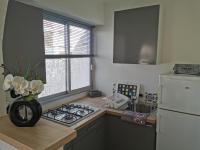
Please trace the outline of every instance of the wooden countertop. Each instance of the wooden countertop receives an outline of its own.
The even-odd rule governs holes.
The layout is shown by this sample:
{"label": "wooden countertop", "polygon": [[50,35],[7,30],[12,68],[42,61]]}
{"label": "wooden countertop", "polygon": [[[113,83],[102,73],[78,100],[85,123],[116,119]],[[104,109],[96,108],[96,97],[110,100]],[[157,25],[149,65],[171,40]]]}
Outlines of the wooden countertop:
{"label": "wooden countertop", "polygon": [[6,116],[0,118],[0,140],[1,140],[15,147],[20,150],[55,150],[61,147],[76,137],[76,131],[71,128],[44,119],[40,119],[40,120],[36,125],[35,127],[25,127],[27,128],[21,127],[17,127],[10,122],[9,118]]}
{"label": "wooden countertop", "polygon": [[[105,108],[105,105],[106,103],[104,99],[101,98],[103,97],[94,98],[87,97],[83,98],[73,101],[74,102],[86,104],[92,106],[99,108],[100,108],[100,111],[99,111],[83,120],[79,122],[71,127],[72,128],[76,130],[77,130],[83,127],[91,122],[104,115],[107,114],[115,116],[121,117],[121,116],[123,112],[123,111],[116,110],[112,109]],[[150,124],[155,125],[156,123],[156,115],[157,114],[153,113],[149,115],[147,119],[147,123]]]}
{"label": "wooden countertop", "polygon": [[[41,118],[39,122],[37,123],[35,127],[17,127],[11,123],[8,117],[7,116],[3,117],[0,118],[0,140],[1,140],[15,147],[20,150],[56,150],[66,144],[72,140],[76,137],[76,131],[86,125],[100,117],[106,114],[117,116],[121,116],[123,112],[123,111],[105,108],[105,102],[106,101],[101,98],[94,98],[84,97],[86,98],[79,99],[73,102],[81,103],[89,105],[100,108],[101,109],[97,112],[79,122],[71,127],[69,127],[52,122]],[[155,124],[156,122],[156,118],[155,114],[151,114],[147,119],[147,122],[151,124]]]}

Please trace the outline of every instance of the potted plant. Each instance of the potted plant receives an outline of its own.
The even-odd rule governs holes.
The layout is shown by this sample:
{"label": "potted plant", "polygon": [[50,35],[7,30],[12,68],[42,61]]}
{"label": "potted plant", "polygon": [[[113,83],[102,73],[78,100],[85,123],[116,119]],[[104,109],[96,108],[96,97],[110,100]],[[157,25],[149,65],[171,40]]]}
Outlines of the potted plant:
{"label": "potted plant", "polygon": [[[14,100],[10,103],[7,109],[7,112],[11,121],[17,126],[22,127],[29,127],[33,126],[37,123],[40,118],[42,114],[42,108],[40,104],[37,100],[37,96],[43,91],[44,87],[42,80],[30,78],[27,74],[24,78],[24,76],[17,76],[19,75],[14,76],[11,74],[7,74],[5,77],[3,85],[3,90],[9,92],[11,96]],[[28,80],[28,79],[32,79],[33,80]]]}

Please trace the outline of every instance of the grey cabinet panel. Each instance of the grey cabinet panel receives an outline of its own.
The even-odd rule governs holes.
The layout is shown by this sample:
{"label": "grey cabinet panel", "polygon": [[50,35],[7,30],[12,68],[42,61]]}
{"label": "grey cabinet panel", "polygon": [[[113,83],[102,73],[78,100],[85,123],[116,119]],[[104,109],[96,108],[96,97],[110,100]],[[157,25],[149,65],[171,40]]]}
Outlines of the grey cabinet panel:
{"label": "grey cabinet panel", "polygon": [[65,145],[64,150],[155,150],[155,127],[147,127],[135,125],[134,124],[123,121],[118,117],[110,116],[108,115],[97,120],[83,128],[78,131],[78,134],[76,139],[69,143],[70,144]]}
{"label": "grey cabinet panel", "polygon": [[148,127],[135,125],[131,123],[126,122],[121,120],[119,117],[107,116],[106,120],[107,126],[107,130],[106,128],[107,134],[106,139],[107,150],[151,150],[155,150],[155,136],[156,138],[155,131],[155,127]]}
{"label": "grey cabinet panel", "polygon": [[25,76],[28,69],[32,69],[32,76],[37,76],[41,79],[45,81],[46,80],[45,63],[44,39],[43,26],[43,10],[38,8],[21,3],[14,0],[10,0],[8,4],[8,8],[5,23],[3,42],[3,57],[5,66],[9,69],[10,73],[16,75]]}
{"label": "grey cabinet panel", "polygon": [[63,149],[64,150],[73,150],[73,143],[71,142],[67,144],[66,144]]}
{"label": "grey cabinet panel", "polygon": [[104,137],[103,138],[104,134],[104,131],[100,129],[96,129],[92,131],[86,136],[84,137],[86,138],[83,138],[75,142],[74,142],[73,146],[73,150],[104,150],[104,141],[103,143]]}
{"label": "grey cabinet panel", "polygon": [[115,11],[114,16],[114,42],[113,61],[114,63],[137,64],[156,64],[157,50],[158,33],[159,19],[159,5],[156,5],[152,6],[148,6],[144,7],[125,10],[117,11]]}
{"label": "grey cabinet panel", "polygon": [[68,144],[64,146],[64,150],[105,150],[105,131],[106,127],[105,118],[101,118],[95,121],[87,126],[83,128],[78,131],[77,138]]}

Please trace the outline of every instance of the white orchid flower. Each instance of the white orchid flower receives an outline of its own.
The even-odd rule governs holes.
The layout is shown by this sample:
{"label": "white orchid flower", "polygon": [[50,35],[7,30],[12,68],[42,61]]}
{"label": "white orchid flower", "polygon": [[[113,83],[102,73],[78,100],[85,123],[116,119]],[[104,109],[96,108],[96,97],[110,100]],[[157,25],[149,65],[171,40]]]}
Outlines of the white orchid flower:
{"label": "white orchid flower", "polygon": [[44,85],[41,80],[32,80],[30,83],[30,87],[29,87],[31,92],[33,95],[41,93],[44,89]]}
{"label": "white orchid flower", "polygon": [[12,85],[17,95],[18,94],[23,95],[25,92],[29,87],[29,82],[28,81],[23,78],[25,77],[16,76],[13,78]]}
{"label": "white orchid flower", "polygon": [[3,85],[3,90],[7,91],[8,90],[12,88],[13,75],[11,74],[9,74],[5,77]]}
{"label": "white orchid flower", "polygon": [[24,96],[29,96],[30,92],[29,93],[29,88],[28,88],[26,89],[25,89],[23,94],[21,95]]}

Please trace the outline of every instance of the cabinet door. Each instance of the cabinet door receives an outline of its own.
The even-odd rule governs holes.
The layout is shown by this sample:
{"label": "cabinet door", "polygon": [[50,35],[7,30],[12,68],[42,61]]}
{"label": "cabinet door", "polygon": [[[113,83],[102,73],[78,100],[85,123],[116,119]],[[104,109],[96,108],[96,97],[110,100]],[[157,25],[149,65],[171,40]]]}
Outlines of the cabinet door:
{"label": "cabinet door", "polygon": [[107,150],[151,150],[155,150],[155,137],[156,135],[155,128],[153,127],[140,126],[130,123],[123,121],[118,117],[108,116],[107,117],[107,143],[106,141],[107,146]]}
{"label": "cabinet door", "polygon": [[158,112],[158,116],[157,135],[157,150],[199,150],[200,148],[200,129],[199,131],[200,123],[200,117],[186,114],[178,113],[176,112],[163,110],[159,109]]}
{"label": "cabinet door", "polygon": [[200,80],[195,78],[194,79],[191,77],[182,77],[180,76],[176,77],[171,77],[161,76],[160,78],[161,94],[159,108],[161,108],[173,110],[177,111],[200,115],[200,111],[199,107],[200,103],[199,99],[200,95],[199,88],[200,90]]}
{"label": "cabinet door", "polygon": [[63,147],[63,150],[73,150],[73,142],[71,142],[67,144]]}
{"label": "cabinet door", "polygon": [[84,130],[87,130],[87,134],[81,137],[76,140],[74,140],[73,145],[73,150],[105,150],[105,125],[104,118],[101,118],[90,125]]}

